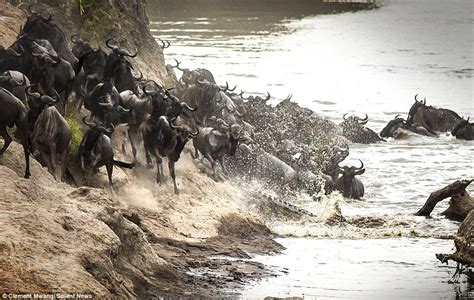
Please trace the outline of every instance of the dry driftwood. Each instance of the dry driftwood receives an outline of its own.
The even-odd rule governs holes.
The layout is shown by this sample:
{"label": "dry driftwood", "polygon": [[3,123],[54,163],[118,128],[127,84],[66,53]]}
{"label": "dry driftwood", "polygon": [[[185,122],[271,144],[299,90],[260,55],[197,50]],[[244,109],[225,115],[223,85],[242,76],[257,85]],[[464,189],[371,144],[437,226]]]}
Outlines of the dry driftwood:
{"label": "dry driftwood", "polygon": [[474,198],[470,196],[466,189],[466,187],[474,180],[458,180],[441,189],[431,193],[429,197],[423,206],[415,215],[422,216],[429,216],[433,210],[437,203],[451,196],[450,204],[447,210],[442,213],[444,215],[448,218],[454,220],[463,221],[470,211],[474,209]]}

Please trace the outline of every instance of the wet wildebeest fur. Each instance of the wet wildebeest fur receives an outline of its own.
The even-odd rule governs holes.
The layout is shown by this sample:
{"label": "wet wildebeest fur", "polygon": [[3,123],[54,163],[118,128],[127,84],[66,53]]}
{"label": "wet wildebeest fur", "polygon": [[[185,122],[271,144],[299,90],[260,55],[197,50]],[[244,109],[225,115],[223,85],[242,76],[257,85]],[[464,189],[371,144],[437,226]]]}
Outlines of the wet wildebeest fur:
{"label": "wet wildebeest fur", "polygon": [[229,175],[223,161],[224,155],[228,154],[234,157],[239,142],[239,138],[241,129],[241,125],[235,124],[229,125],[220,119],[217,119],[221,121],[220,130],[210,127],[202,128],[197,136],[193,139],[193,143],[195,150],[195,154],[193,158],[195,159],[199,157],[199,152],[211,163],[213,171],[213,177],[215,181],[218,181],[217,172],[217,162],[219,162],[225,175]]}
{"label": "wet wildebeest fur", "polygon": [[384,127],[380,133],[380,137],[386,138],[391,137],[396,138],[405,130],[418,134],[428,136],[436,137],[437,135],[428,131],[425,127],[420,126],[416,127],[412,125],[408,125],[406,121],[398,115],[394,119],[389,121],[387,125]]}
{"label": "wet wildebeest fur", "polygon": [[78,155],[81,162],[81,167],[85,173],[85,182],[88,186],[91,177],[98,168],[105,166],[108,174],[109,186],[112,187],[113,183],[112,177],[114,165],[124,168],[133,168],[134,164],[122,162],[114,159],[114,154],[110,136],[114,132],[114,127],[107,128],[95,122],[87,121],[85,116],[82,121],[89,126],[89,130],[85,134],[79,146]]}
{"label": "wet wildebeest fur", "polygon": [[347,165],[340,169],[340,173],[343,175],[337,179],[335,186],[335,189],[339,190],[343,196],[348,198],[359,199],[364,196],[364,184],[358,179],[354,177],[357,175],[361,175],[365,172],[364,165],[361,160],[361,167],[358,168],[354,166],[348,167]]}
{"label": "wet wildebeest fur", "polygon": [[[28,121],[30,129],[31,139],[33,148],[39,151],[42,164],[46,165],[50,173],[54,176],[56,180],[60,181],[65,174],[67,168],[69,148],[72,135],[69,127],[65,119],[58,111],[54,105],[57,101],[46,95],[41,95],[38,93],[31,93],[28,86],[27,91],[29,98],[29,105],[30,109],[28,113]],[[57,163],[58,165],[58,157],[61,165],[60,173],[58,174]]]}
{"label": "wet wildebeest fur", "polygon": [[359,143],[366,144],[375,143],[384,140],[379,137],[377,133],[370,129],[364,126],[368,121],[368,117],[367,115],[362,119],[356,116],[351,116],[346,118],[344,113],[343,119],[344,121],[339,125],[342,129],[342,135],[351,141],[355,143]]}
{"label": "wet wildebeest fur", "polygon": [[410,126],[420,127],[424,127],[429,132],[436,135],[436,132],[447,132],[453,130],[454,128],[462,119],[458,114],[451,110],[442,108],[437,108],[430,106],[426,106],[426,100],[420,101],[417,100],[417,95],[415,95],[415,102],[410,109],[406,123]]}
{"label": "wet wildebeest fur", "polygon": [[470,123],[469,118],[466,120],[462,119],[451,132],[451,134],[457,138],[458,139],[470,140],[474,140],[474,123]]}
{"label": "wet wildebeest fur", "polygon": [[28,127],[27,123],[28,113],[24,104],[16,97],[8,91],[6,89],[0,88],[0,134],[3,136],[4,144],[0,151],[0,157],[7,150],[12,140],[7,131],[7,127],[11,127],[16,126],[16,136],[19,138],[24,150],[25,162],[25,178],[30,178],[29,160],[29,156]]}

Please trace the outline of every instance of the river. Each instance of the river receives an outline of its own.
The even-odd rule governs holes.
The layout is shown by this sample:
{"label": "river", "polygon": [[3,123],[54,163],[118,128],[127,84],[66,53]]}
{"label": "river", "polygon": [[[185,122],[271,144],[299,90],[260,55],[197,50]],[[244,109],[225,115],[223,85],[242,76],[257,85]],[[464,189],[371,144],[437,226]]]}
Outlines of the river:
{"label": "river", "polygon": [[[273,104],[292,94],[292,100],[327,116],[338,123],[344,113],[370,116],[368,126],[379,132],[396,114],[406,115],[417,93],[429,104],[454,110],[461,115],[474,117],[473,90],[473,25],[474,5],[471,0],[436,1],[404,0],[385,1],[378,9],[341,12],[323,9],[309,0],[281,1],[262,1],[258,4],[248,1],[182,1],[154,0],[149,6],[152,34],[171,42],[171,47],[165,50],[165,59],[172,64],[175,57],[187,68],[203,67],[212,71],[218,82],[236,84],[249,95],[271,93]],[[352,144],[348,162],[358,164],[358,158],[364,162],[367,171],[361,177],[367,190],[363,201],[340,200],[342,215],[349,218],[378,217],[390,226],[360,232],[351,229],[333,232],[331,228],[276,224],[270,229],[288,238],[278,239],[287,249],[282,255],[254,258],[278,269],[286,268],[286,272],[277,277],[261,281],[241,292],[244,298],[261,298],[267,296],[302,296],[324,298],[407,298],[450,299],[461,293],[474,295],[474,288],[463,281],[456,284],[448,283],[454,266],[443,266],[435,258],[434,253],[451,253],[453,242],[440,237],[455,234],[459,224],[442,218],[439,214],[447,207],[447,203],[439,203],[429,219],[413,216],[431,192],[461,178],[474,178],[473,166],[474,142],[460,141],[443,134],[439,139],[417,136],[370,145]]]}

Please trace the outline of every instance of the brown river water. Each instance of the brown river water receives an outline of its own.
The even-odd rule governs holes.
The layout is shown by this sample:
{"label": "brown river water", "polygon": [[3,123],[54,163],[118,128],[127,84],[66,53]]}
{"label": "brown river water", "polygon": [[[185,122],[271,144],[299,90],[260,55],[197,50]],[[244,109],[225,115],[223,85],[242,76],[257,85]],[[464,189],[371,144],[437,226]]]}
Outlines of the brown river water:
{"label": "brown river water", "polygon": [[[368,126],[379,132],[396,114],[406,115],[418,92],[429,104],[454,110],[461,115],[474,117],[473,88],[473,25],[474,5],[471,0],[436,1],[420,0],[400,0],[384,1],[378,9],[351,11],[322,7],[309,0],[281,1],[217,1],[213,0],[183,1],[154,0],[148,6],[153,35],[171,41],[171,47],[165,50],[165,58],[171,64],[176,57],[187,68],[204,67],[211,70],[219,83],[238,84],[239,88],[255,95],[270,92],[274,104],[293,93],[292,100],[340,122],[344,113],[363,115],[367,113],[370,119]],[[459,224],[442,218],[439,214],[447,207],[447,203],[439,203],[429,219],[413,216],[431,192],[461,178],[474,178],[474,142],[459,141],[447,134],[437,138],[416,136],[370,145],[352,145],[348,161],[357,164],[357,158],[365,162],[366,171],[362,178],[366,191],[363,201],[351,201],[334,196],[317,203],[302,194],[296,204],[322,216],[331,211],[336,203],[340,206],[343,216],[349,219],[368,217],[383,220],[384,225],[366,228],[352,227],[336,228],[319,224],[278,222],[269,225],[273,231],[285,237],[277,240],[288,249],[281,255],[253,258],[274,268],[280,276],[264,280],[240,292],[243,298],[262,298],[266,296],[304,296],[308,298],[407,299],[454,299],[458,295],[474,298],[474,289],[462,276],[458,284],[447,283],[454,272],[454,265],[442,265],[435,259],[434,253],[451,253],[454,243],[441,237],[455,234]]]}

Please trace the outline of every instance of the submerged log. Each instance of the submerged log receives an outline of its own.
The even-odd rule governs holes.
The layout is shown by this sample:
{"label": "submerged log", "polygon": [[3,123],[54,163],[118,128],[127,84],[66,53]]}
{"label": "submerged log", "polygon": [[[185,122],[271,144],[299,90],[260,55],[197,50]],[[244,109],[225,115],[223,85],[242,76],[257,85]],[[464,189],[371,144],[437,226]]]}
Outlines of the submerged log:
{"label": "submerged log", "polygon": [[460,221],[464,220],[470,211],[474,209],[474,198],[470,196],[466,189],[466,187],[474,180],[458,180],[441,189],[431,193],[429,197],[423,206],[415,215],[420,216],[429,216],[433,210],[437,203],[449,197],[451,197],[450,203],[448,209],[441,214],[444,215],[449,219]]}

